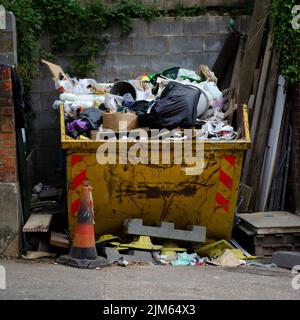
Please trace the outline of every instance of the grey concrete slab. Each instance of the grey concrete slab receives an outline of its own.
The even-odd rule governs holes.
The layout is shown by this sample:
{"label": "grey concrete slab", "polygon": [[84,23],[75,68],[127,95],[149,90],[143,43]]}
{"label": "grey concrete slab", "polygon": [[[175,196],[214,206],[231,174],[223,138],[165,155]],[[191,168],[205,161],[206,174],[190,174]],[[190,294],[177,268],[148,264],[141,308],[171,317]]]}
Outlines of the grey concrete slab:
{"label": "grey concrete slab", "polygon": [[132,235],[142,235],[159,238],[165,239],[169,239],[181,241],[200,242],[205,242],[206,238],[206,228],[201,226],[190,226],[185,230],[179,229],[175,229],[174,223],[166,222],[161,222],[156,226],[147,226],[143,225],[143,219],[126,219],[124,222],[124,229],[125,233]]}

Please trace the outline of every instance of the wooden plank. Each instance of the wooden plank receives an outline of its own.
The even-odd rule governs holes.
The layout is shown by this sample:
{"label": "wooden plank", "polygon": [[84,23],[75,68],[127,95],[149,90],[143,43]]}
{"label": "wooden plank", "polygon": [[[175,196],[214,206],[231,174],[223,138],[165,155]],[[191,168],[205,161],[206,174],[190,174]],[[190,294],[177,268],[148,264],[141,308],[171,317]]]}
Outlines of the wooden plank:
{"label": "wooden plank", "polygon": [[254,104],[255,100],[255,96],[253,94],[251,95],[250,96],[248,104],[248,111],[249,119],[251,122],[251,120],[253,113]]}
{"label": "wooden plank", "polygon": [[249,34],[247,39],[241,72],[240,77],[240,88],[239,103],[247,103],[250,95],[254,76],[254,72],[257,66],[258,61],[261,48],[264,31],[264,27],[268,19],[268,15],[270,7],[272,0],[256,0],[251,20]]}
{"label": "wooden plank", "polygon": [[53,247],[54,246],[65,248],[69,248],[69,240],[67,235],[66,234],[53,231],[51,233],[50,243]]}
{"label": "wooden plank", "polygon": [[265,95],[263,104],[262,104],[260,117],[259,120],[259,125],[255,136],[252,141],[252,146],[250,155],[249,166],[249,172],[245,183],[253,189],[253,196],[251,202],[250,208],[257,210],[258,206],[259,196],[258,198],[259,191],[261,171],[262,169],[265,151],[266,146],[272,117],[275,100],[275,92],[277,85],[278,74],[279,66],[279,52],[276,48],[272,55],[272,60],[270,69],[268,75]]}
{"label": "wooden plank", "polygon": [[31,214],[31,215],[26,223],[23,228],[23,232],[46,232],[50,229],[49,228],[52,218],[52,214]]}
{"label": "wooden plank", "polygon": [[268,139],[268,143],[265,156],[264,163],[262,170],[262,174],[261,181],[259,197],[259,210],[263,212],[266,208],[267,202],[269,195],[275,167],[276,156],[277,154],[280,134],[280,130],[279,130],[282,126],[283,117],[285,105],[286,96],[285,89],[285,80],[281,75],[278,81],[278,85],[276,101],[274,109],[272,123],[269,134]]}
{"label": "wooden plank", "polygon": [[239,193],[239,197],[243,197],[243,201],[240,206],[238,210],[240,212],[248,212],[249,210],[249,206],[252,194],[252,188],[242,183],[240,185]]}
{"label": "wooden plank", "polygon": [[259,83],[260,75],[261,70],[262,66],[259,67],[261,68],[255,69],[254,73],[253,84],[253,94],[256,94],[257,92]]}
{"label": "wooden plank", "polygon": [[[255,98],[255,102],[254,109],[252,113],[249,118],[250,119],[251,127],[250,133],[251,137],[251,141],[253,141],[256,135],[257,128],[261,111],[261,108],[263,101],[268,73],[271,57],[271,51],[273,44],[272,38],[272,34],[270,32],[269,34],[265,52],[262,68],[259,84],[258,90]],[[253,144],[248,151],[245,160],[243,169],[242,182],[246,183],[247,178],[249,170],[249,165],[251,157],[253,146]]]}
{"label": "wooden plank", "polygon": [[233,70],[231,81],[230,88],[234,89],[237,91],[238,91],[238,87],[240,72],[242,64],[243,54],[247,37],[245,36],[241,36],[239,43],[238,51],[237,54]]}

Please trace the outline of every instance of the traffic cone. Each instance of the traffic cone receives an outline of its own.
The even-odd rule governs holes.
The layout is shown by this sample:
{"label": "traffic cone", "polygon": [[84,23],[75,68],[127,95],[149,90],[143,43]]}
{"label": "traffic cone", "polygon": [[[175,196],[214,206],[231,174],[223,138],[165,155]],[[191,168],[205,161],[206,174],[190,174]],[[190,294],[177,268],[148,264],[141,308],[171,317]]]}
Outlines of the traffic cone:
{"label": "traffic cone", "polygon": [[72,266],[82,268],[92,268],[101,267],[109,265],[109,261],[102,257],[98,257],[95,244],[94,226],[94,222],[93,203],[92,198],[91,187],[88,180],[84,180],[82,186],[82,190],[81,194],[80,205],[77,216],[77,224],[74,231],[74,238],[72,246],[70,252],[68,256],[62,256],[56,260],[59,263],[66,264]]}

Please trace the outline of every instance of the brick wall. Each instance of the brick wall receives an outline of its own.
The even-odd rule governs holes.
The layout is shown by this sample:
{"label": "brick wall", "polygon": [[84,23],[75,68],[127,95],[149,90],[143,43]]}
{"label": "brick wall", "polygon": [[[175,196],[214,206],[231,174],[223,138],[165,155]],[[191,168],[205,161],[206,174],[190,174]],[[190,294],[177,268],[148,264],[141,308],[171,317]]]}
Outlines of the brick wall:
{"label": "brick wall", "polygon": [[20,227],[19,208],[20,204],[19,189],[17,176],[16,142],[14,109],[13,105],[12,94],[11,69],[3,66],[2,64],[10,64],[12,65],[17,63],[17,52],[16,31],[15,16],[10,12],[6,12],[6,30],[0,30],[0,255],[15,257],[19,254],[19,235]]}
{"label": "brick wall", "polygon": [[12,97],[11,69],[7,67],[0,66],[0,182],[16,182],[17,180],[16,148],[15,125],[14,112]]}
{"label": "brick wall", "polygon": [[[97,57],[95,63],[95,72],[90,76],[101,82],[112,81],[116,79],[124,79],[135,78],[146,72],[159,72],[169,67],[180,66],[197,70],[200,63],[208,65],[212,67],[218,55],[229,32],[227,27],[229,16],[199,16],[176,18],[167,17],[156,19],[148,23],[141,19],[133,19],[133,30],[129,37],[120,40],[120,30],[116,27],[111,28],[107,33],[110,43]],[[58,182],[59,174],[58,170],[59,158],[60,131],[58,114],[50,108],[53,102],[57,97],[52,79],[46,67],[40,66],[40,78],[34,78],[32,94],[32,106],[36,116],[34,124],[34,139],[36,147],[38,168],[37,173],[41,180],[48,183]],[[74,52],[67,50],[56,55],[56,61],[65,71],[68,67]],[[246,34],[249,24],[249,16],[237,17],[237,29]],[[51,49],[51,40],[45,36],[41,40],[41,47],[46,50]]]}

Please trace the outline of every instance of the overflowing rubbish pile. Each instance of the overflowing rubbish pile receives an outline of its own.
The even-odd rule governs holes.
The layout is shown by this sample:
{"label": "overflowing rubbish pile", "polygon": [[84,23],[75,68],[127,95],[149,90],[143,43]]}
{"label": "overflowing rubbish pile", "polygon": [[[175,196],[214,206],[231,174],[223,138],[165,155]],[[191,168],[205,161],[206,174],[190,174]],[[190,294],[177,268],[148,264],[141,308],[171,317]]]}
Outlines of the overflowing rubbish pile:
{"label": "overflowing rubbish pile", "polygon": [[[237,134],[225,112],[229,107],[225,94],[229,91],[221,92],[217,85],[217,80],[213,72],[205,65],[200,65],[198,74],[194,71],[178,67],[170,68],[158,74],[145,74],[133,80],[119,81],[112,83],[98,83],[93,79],[81,79],[71,78],[62,71],[54,77],[56,88],[60,94],[59,99],[53,103],[53,108],[58,109],[63,106],[65,117],[67,135],[75,139],[95,139],[95,131],[105,132],[109,129],[117,132],[141,128],[146,129],[165,129],[169,130],[180,129],[194,129],[196,139],[233,140],[237,138]],[[53,72],[53,64],[44,61],[49,67]]]}

